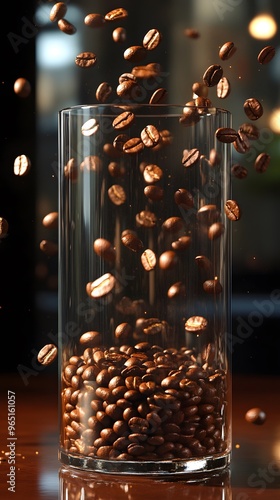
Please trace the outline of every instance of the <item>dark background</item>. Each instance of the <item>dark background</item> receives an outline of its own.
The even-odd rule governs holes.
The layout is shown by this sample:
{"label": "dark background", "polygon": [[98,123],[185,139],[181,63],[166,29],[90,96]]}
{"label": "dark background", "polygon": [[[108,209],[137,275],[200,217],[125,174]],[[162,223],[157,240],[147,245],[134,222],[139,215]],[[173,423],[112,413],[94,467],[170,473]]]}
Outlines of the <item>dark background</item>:
{"label": "dark background", "polygon": [[[120,72],[128,70],[125,66],[120,70],[117,62],[127,46],[140,43],[146,31],[155,26],[166,34],[155,58],[165,70],[170,102],[184,103],[192,98],[191,86],[194,81],[200,80],[204,71],[210,64],[218,62],[218,47],[231,39],[239,49],[233,59],[224,65],[234,88],[226,102],[214,101],[214,105],[225,107],[233,113],[233,127],[247,120],[241,105],[247,97],[257,97],[262,101],[265,112],[258,125],[262,133],[254,154],[265,151],[271,154],[271,163],[264,175],[254,172],[252,159],[236,154],[233,160],[242,162],[249,169],[249,177],[244,181],[233,179],[233,192],[243,209],[242,219],[235,224],[233,230],[233,322],[233,373],[280,374],[280,305],[273,298],[280,286],[280,244],[279,231],[280,195],[280,136],[269,129],[269,118],[274,108],[279,107],[280,59],[279,32],[270,40],[254,40],[248,33],[248,22],[261,10],[270,10],[280,24],[280,2],[261,2],[245,0],[241,2],[218,2],[206,0],[188,0],[152,2],[142,1],[140,10],[138,2],[124,0],[122,4],[132,15],[121,24],[127,28],[127,43],[117,48],[109,39],[110,27],[104,36],[99,30],[84,30],[83,17],[92,11],[104,14],[109,10],[121,6],[114,1],[102,2],[69,2],[67,19],[77,26],[77,33],[71,37],[62,33],[47,19],[53,2],[17,1],[6,3],[7,13],[2,21],[1,38],[1,106],[2,116],[0,162],[0,215],[9,221],[9,232],[7,238],[0,240],[0,332],[2,344],[0,370],[4,372],[19,372],[25,381],[43,370],[36,361],[36,354],[41,347],[57,337],[57,258],[45,256],[39,247],[41,239],[56,240],[57,235],[42,226],[42,219],[47,213],[57,210],[57,112],[61,108],[75,104],[95,103],[95,89],[100,82],[109,78],[115,83]],[[85,50],[92,50],[102,56],[100,66],[83,72],[73,64],[75,55]],[[32,165],[28,175],[21,177],[15,176],[13,170],[14,158],[25,153],[31,160]],[[274,45],[277,51],[275,58],[267,67],[260,67],[256,59],[259,49],[268,44]],[[28,79],[32,87],[31,95],[24,99],[13,93],[14,80],[22,76]],[[52,39],[55,43],[65,42],[61,56],[55,55],[47,61],[46,55],[51,49]],[[185,28],[197,28],[201,36],[195,41],[182,35]],[[44,370],[56,370],[55,363]],[[70,54],[70,61],[66,64],[64,58]]]}

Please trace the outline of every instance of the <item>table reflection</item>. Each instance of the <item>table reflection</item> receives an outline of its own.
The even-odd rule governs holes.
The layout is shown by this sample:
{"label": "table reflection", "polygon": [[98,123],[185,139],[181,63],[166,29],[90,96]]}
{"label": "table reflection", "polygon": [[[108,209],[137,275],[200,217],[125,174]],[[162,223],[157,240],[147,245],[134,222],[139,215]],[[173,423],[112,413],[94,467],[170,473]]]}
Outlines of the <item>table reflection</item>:
{"label": "table reflection", "polygon": [[221,472],[206,476],[200,475],[193,476],[192,478],[176,480],[161,480],[152,478],[122,475],[117,476],[85,472],[65,467],[59,469],[60,496],[60,500],[87,500],[91,499],[98,500],[175,500],[187,499],[192,500],[232,500],[232,496],[230,482],[230,473],[229,469],[225,469]]}

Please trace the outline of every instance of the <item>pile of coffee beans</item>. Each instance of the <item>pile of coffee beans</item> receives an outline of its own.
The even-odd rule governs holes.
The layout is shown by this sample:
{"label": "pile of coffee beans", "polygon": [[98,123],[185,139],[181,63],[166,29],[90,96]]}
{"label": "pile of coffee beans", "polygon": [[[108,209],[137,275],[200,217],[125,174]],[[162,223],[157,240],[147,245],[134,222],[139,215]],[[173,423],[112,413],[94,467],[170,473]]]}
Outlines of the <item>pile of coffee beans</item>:
{"label": "pile of coffee beans", "polygon": [[[223,433],[224,420],[226,411],[227,389],[226,375],[223,371],[210,367],[214,347],[208,344],[202,355],[204,364],[196,362],[198,355],[191,349],[165,349],[147,342],[141,342],[133,346],[123,345],[106,349],[99,347],[86,347],[81,356],[72,355],[65,364],[62,375],[64,387],[62,393],[63,419],[64,435],[62,445],[66,451],[104,459],[126,460],[170,460],[176,458],[187,459],[193,457],[200,457],[224,452],[227,446]],[[98,335],[92,335],[92,346],[96,343]],[[90,343],[90,334],[80,341]]]}

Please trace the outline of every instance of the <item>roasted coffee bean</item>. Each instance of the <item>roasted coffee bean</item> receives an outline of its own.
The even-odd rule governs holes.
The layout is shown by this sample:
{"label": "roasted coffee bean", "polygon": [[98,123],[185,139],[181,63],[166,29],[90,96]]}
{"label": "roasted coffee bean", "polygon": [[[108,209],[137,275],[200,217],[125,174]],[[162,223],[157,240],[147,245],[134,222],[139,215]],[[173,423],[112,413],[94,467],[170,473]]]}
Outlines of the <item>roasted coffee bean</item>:
{"label": "roasted coffee bean", "polygon": [[134,232],[126,232],[126,234],[123,234],[121,238],[122,243],[128,248],[134,252],[137,252],[143,249],[143,243],[137,236]]}
{"label": "roasted coffee bean", "polygon": [[164,88],[157,88],[159,89],[155,90],[149,100],[149,104],[161,104],[166,102],[168,93],[166,89]]}
{"label": "roasted coffee bean", "polygon": [[97,331],[88,331],[84,333],[83,333],[80,338],[79,341],[81,345],[83,345],[84,348],[89,347],[95,347],[99,345],[100,345],[101,339],[101,334]]}
{"label": "roasted coffee bean", "polygon": [[183,283],[179,281],[170,286],[167,292],[167,296],[170,298],[173,298],[185,296],[186,292],[186,287]]}
{"label": "roasted coffee bean", "polygon": [[[208,343],[203,349],[201,354],[202,356],[202,360],[210,364],[214,361],[216,354],[216,349],[214,344]],[[207,394],[213,394],[213,398],[216,393],[216,389],[213,387],[209,385],[208,387],[207,385]],[[204,400],[205,398],[205,392],[204,394]]]}
{"label": "roasted coffee bean", "polygon": [[146,249],[141,255],[141,262],[143,266],[146,271],[150,271],[154,269],[156,265],[156,256],[154,252],[150,249]]}
{"label": "roasted coffee bean", "polygon": [[255,124],[251,123],[243,123],[239,128],[240,131],[246,135],[248,139],[253,140],[257,140],[259,137],[259,130],[257,126]]}
{"label": "roasted coffee bean", "polygon": [[128,16],[128,12],[123,8],[117,8],[108,12],[105,16],[105,20],[108,21],[113,21],[126,18]]}
{"label": "roasted coffee bean", "polygon": [[134,90],[139,88],[137,81],[134,81],[130,79],[129,79],[121,81],[119,84],[116,89],[116,92],[118,96],[123,98],[124,99],[131,99],[132,93]]}
{"label": "roasted coffee bean", "polygon": [[143,47],[148,50],[154,50],[159,44],[161,42],[162,36],[159,30],[157,29],[150,29],[145,35],[142,42]]}
{"label": "roasted coffee bean", "polygon": [[204,317],[200,316],[191,316],[185,323],[185,329],[188,333],[189,332],[199,333],[207,329],[208,323],[208,322]]}
{"label": "roasted coffee bean", "polygon": [[37,359],[40,364],[45,365],[49,365],[56,359],[58,350],[56,346],[53,344],[48,344],[43,347],[40,350],[37,356]]}
{"label": "roasted coffee bean", "polygon": [[2,217],[0,217],[0,237],[1,239],[6,237],[8,232],[9,226],[9,225],[6,219]]}
{"label": "roasted coffee bean", "polygon": [[239,220],[241,216],[241,212],[240,208],[238,204],[235,200],[227,200],[225,204],[225,211],[226,215],[230,220],[235,221]]}
{"label": "roasted coffee bean", "polygon": [[259,53],[257,57],[259,63],[263,65],[269,63],[274,57],[276,52],[275,47],[269,45],[265,47],[259,52]]}
{"label": "roasted coffee bean", "polygon": [[145,58],[147,51],[142,45],[136,45],[134,46],[128,47],[124,52],[123,56],[125,60],[132,62],[139,62],[143,60]]}
{"label": "roasted coffee bean", "polygon": [[254,98],[250,98],[246,99],[243,106],[245,114],[246,114],[248,118],[252,120],[256,120],[260,118],[263,114],[263,109],[262,105],[258,99]]}
{"label": "roasted coffee bean", "polygon": [[214,167],[214,166],[219,165],[219,164],[221,160],[221,156],[215,148],[213,148],[210,150],[209,157],[209,161],[210,165]]}
{"label": "roasted coffee bean", "polygon": [[147,148],[151,148],[155,146],[159,143],[161,137],[156,127],[152,125],[147,125],[141,132],[140,136],[143,143]]}
{"label": "roasted coffee bean", "polygon": [[210,99],[205,97],[196,97],[194,100],[194,104],[197,108],[198,113],[201,114],[207,113],[209,107],[212,107],[212,103]]}
{"label": "roasted coffee bean", "polygon": [[112,124],[115,129],[125,129],[131,126],[132,124],[135,120],[135,116],[133,112],[129,111],[125,111],[119,115],[113,120]]}
{"label": "roasted coffee bean", "polygon": [[146,183],[151,184],[155,182],[157,182],[161,179],[163,175],[163,171],[162,170],[158,165],[153,164],[150,164],[146,165],[143,172],[143,176]]}
{"label": "roasted coffee bean", "polygon": [[194,201],[193,196],[190,191],[184,188],[180,188],[175,192],[174,197],[175,203],[184,209],[188,209],[193,207],[194,205]]}
{"label": "roasted coffee bean", "polygon": [[132,332],[132,328],[130,324],[125,322],[120,324],[116,327],[114,334],[117,339],[126,340],[130,336]]}
{"label": "roasted coffee bean", "polygon": [[118,43],[122,43],[126,41],[127,34],[126,29],[122,27],[117,27],[119,28],[115,28],[112,33],[112,37],[114,41],[114,42]]}
{"label": "roasted coffee bean", "polygon": [[169,250],[164,252],[159,256],[159,267],[164,270],[172,269],[177,263],[178,262],[178,258],[176,254],[173,250]]}
{"label": "roasted coffee bean", "polygon": [[207,86],[203,83],[199,82],[195,82],[192,86],[192,91],[196,96],[201,97],[208,97],[209,90]]}
{"label": "roasted coffee bean", "polygon": [[[102,169],[102,163],[101,158],[95,155],[89,155],[91,156],[86,156],[80,165],[80,169],[83,171],[91,171],[98,172]],[[96,127],[96,131],[98,130],[99,126],[97,123],[93,124],[93,128]]]}
{"label": "roasted coffee bean", "polygon": [[209,204],[201,206],[197,212],[197,216],[200,221],[207,224],[210,224],[217,221],[219,219],[220,213],[220,212],[215,204]]}
{"label": "roasted coffee bean", "polygon": [[98,131],[99,127],[99,124],[95,118],[93,118],[88,120],[82,125],[81,129],[81,133],[85,136],[90,136],[94,134]]}
{"label": "roasted coffee bean", "polygon": [[213,279],[206,280],[203,284],[203,287],[204,291],[210,294],[220,294],[222,291],[222,286],[217,277]]}
{"label": "roasted coffee bean", "polygon": [[94,28],[100,27],[104,25],[106,21],[103,15],[96,13],[89,13],[91,14],[87,14],[84,19],[84,24],[89,27]]}
{"label": "roasted coffee bean", "polygon": [[148,227],[152,227],[156,224],[157,220],[157,219],[156,215],[152,212],[147,210],[144,210],[137,214],[136,215],[135,220],[136,218],[136,223],[140,226]]}
{"label": "roasted coffee bean", "polygon": [[97,87],[96,92],[96,98],[99,102],[104,103],[111,97],[113,90],[111,85],[107,82],[103,82]]}
{"label": "roasted coffee bean", "polygon": [[182,163],[185,167],[190,167],[197,163],[200,157],[200,153],[198,149],[196,148],[194,148],[189,150],[185,149],[183,152]]}
{"label": "roasted coffee bean", "polygon": [[227,143],[231,143],[237,140],[238,135],[237,131],[232,128],[226,127],[221,127],[217,129],[215,133],[216,137],[220,142]]}
{"label": "roasted coffee bean", "polygon": [[[129,139],[129,136],[126,134],[120,134],[116,136],[113,142],[113,148],[121,154],[125,153],[124,152],[124,146]],[[134,144],[135,148],[137,145],[136,140],[130,145],[133,146]]]}
{"label": "roasted coffee bean", "polygon": [[192,126],[199,122],[200,116],[200,114],[198,110],[197,105],[196,107],[193,100],[192,102],[186,103],[186,104],[183,109],[183,113],[179,119],[179,123],[183,125],[184,126]]}
{"label": "roasted coffee bean", "polygon": [[245,418],[247,422],[252,423],[256,425],[262,425],[265,423],[266,419],[266,414],[262,409],[258,407],[256,407],[249,409],[245,414]]}
{"label": "roasted coffee bean", "polygon": [[237,133],[237,137],[235,141],[234,140],[233,145],[237,152],[244,154],[248,151],[249,151],[250,147],[251,147],[250,142],[246,134],[239,129]]}
{"label": "roasted coffee bean", "polygon": [[15,160],[14,161],[14,174],[20,176],[26,175],[29,171],[31,167],[31,162],[28,156],[27,156],[23,154],[18,156],[17,156]]}
{"label": "roasted coffee bean", "polygon": [[111,242],[104,238],[99,238],[95,240],[93,244],[93,248],[97,255],[98,255],[107,261],[110,262],[114,263],[116,258],[116,253],[115,249],[111,243]]}
{"label": "roasted coffee bean", "polygon": [[211,87],[217,85],[220,79],[222,78],[223,74],[223,70],[221,66],[217,64],[213,64],[207,68],[203,75],[203,81],[206,86]]}
{"label": "roasted coffee bean", "polygon": [[66,34],[71,35],[75,34],[76,32],[77,31],[75,26],[70,22],[64,18],[58,20],[57,25],[60,30]]}
{"label": "roasted coffee bean", "polygon": [[200,268],[205,271],[207,271],[211,270],[212,266],[211,262],[208,257],[207,257],[204,255],[199,255],[195,257],[195,261],[199,268]]}
{"label": "roasted coffee bean", "polygon": [[192,39],[196,39],[200,37],[200,34],[198,30],[194,28],[186,28],[184,31],[185,36],[187,36],[187,37]]}
{"label": "roasted coffee bean", "polygon": [[229,81],[226,77],[222,77],[217,84],[217,97],[221,99],[225,99],[230,94],[231,90],[231,86]]}
{"label": "roasted coffee bean", "polygon": [[43,226],[51,229],[59,227],[58,226],[58,212],[49,212],[42,220],[42,222]]}
{"label": "roasted coffee bean", "polygon": [[50,21],[55,22],[65,17],[67,10],[67,4],[63,2],[58,2],[54,4],[50,12],[49,17]]}
{"label": "roasted coffee bean", "polygon": [[157,63],[149,63],[149,64],[142,66],[136,66],[132,69],[132,73],[136,78],[143,79],[153,78],[159,76],[161,72],[161,66]]}
{"label": "roasted coffee bean", "polygon": [[233,55],[236,51],[236,47],[234,44],[234,42],[225,42],[221,47],[219,51],[219,56],[222,61],[227,60],[233,56]]}
{"label": "roasted coffee bean", "polygon": [[267,169],[270,163],[271,158],[269,154],[264,152],[262,153],[260,153],[255,160],[254,165],[254,169],[259,173],[264,173]]}
{"label": "roasted coffee bean", "polygon": [[98,298],[103,297],[103,296],[108,294],[114,287],[116,283],[116,279],[115,278],[112,274],[108,273],[104,274],[104,275],[92,282],[88,282],[86,286],[86,291],[89,296],[93,298]]}
{"label": "roasted coffee bean", "polygon": [[224,225],[220,222],[216,222],[212,224],[211,225],[208,230],[208,237],[210,240],[214,240],[220,237],[224,232]]}
{"label": "roasted coffee bean", "polygon": [[114,204],[119,206],[120,205],[124,204],[126,200],[126,194],[123,187],[121,185],[115,184],[108,189],[108,195],[110,199]]}
{"label": "roasted coffee bean", "polygon": [[137,83],[137,78],[131,73],[122,73],[119,77],[119,82],[120,84],[127,81],[130,81],[134,83]]}
{"label": "roasted coffee bean", "polygon": [[159,186],[151,185],[144,187],[144,195],[152,201],[158,201],[163,199],[164,197],[164,189]]}
{"label": "roasted coffee bean", "polygon": [[124,176],[126,171],[124,165],[121,164],[117,162],[110,162],[108,166],[108,170],[111,176],[114,177],[122,177]]}
{"label": "roasted coffee bean", "polygon": [[167,231],[170,232],[177,232],[181,230],[184,226],[184,222],[182,218],[177,216],[172,216],[174,217],[170,217],[163,222],[162,224],[162,228]]}
{"label": "roasted coffee bean", "polygon": [[75,62],[77,66],[85,68],[90,67],[96,64],[97,60],[97,59],[96,55],[92,52],[83,52],[79,54],[78,54],[75,59]]}
{"label": "roasted coffee bean", "polygon": [[30,83],[26,78],[20,77],[15,80],[13,88],[16,95],[17,94],[19,97],[23,98],[27,98],[31,93],[32,88]]}
{"label": "roasted coffee bean", "polygon": [[50,257],[51,257],[58,254],[58,244],[55,242],[49,240],[43,239],[41,241],[39,246],[41,251],[42,251],[47,255]]}
{"label": "roasted coffee bean", "polygon": [[248,173],[248,172],[247,168],[240,164],[234,164],[231,168],[231,172],[233,176],[239,179],[243,179],[247,177]]}
{"label": "roasted coffee bean", "polygon": [[144,147],[144,145],[140,137],[134,137],[130,139],[129,139],[124,143],[123,147],[123,151],[128,154],[135,154],[140,152]]}
{"label": "roasted coffee bean", "polygon": [[183,251],[187,249],[190,246],[191,242],[191,236],[189,236],[185,235],[187,236],[182,236],[177,239],[179,240],[173,241],[171,245],[173,250],[179,251]]}

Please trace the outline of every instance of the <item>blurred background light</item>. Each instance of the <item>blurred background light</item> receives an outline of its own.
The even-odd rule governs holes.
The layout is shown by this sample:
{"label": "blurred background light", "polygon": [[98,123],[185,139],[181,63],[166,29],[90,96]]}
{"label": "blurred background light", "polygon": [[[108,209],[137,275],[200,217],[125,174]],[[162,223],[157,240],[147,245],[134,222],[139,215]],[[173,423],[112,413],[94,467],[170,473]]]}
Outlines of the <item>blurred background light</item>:
{"label": "blurred background light", "polygon": [[271,129],[274,133],[280,134],[280,107],[276,108],[271,112],[271,114],[269,120],[269,125]]}
{"label": "blurred background light", "polygon": [[272,38],[276,34],[277,30],[277,24],[274,18],[270,14],[262,13],[254,17],[250,22],[248,28],[250,34],[253,38],[265,40]]}

